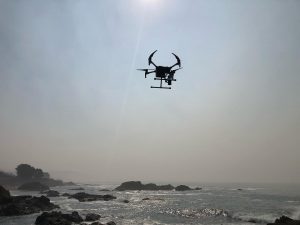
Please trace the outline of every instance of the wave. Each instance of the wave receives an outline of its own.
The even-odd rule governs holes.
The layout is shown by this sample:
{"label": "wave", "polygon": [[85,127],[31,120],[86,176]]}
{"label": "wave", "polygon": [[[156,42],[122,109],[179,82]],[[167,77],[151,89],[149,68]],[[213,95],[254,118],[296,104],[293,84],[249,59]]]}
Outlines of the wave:
{"label": "wave", "polygon": [[197,209],[191,209],[187,208],[183,209],[179,209],[167,208],[169,209],[165,209],[164,212],[165,213],[169,215],[179,216],[187,218],[194,218],[213,217],[219,217],[217,216],[227,217],[231,215],[226,211],[222,209],[209,208]]}
{"label": "wave", "polygon": [[293,211],[291,216],[294,220],[295,219],[299,220],[300,218],[300,206],[296,206],[298,207],[295,207],[294,211]]}
{"label": "wave", "polygon": [[231,217],[232,219],[240,221],[252,223],[256,223],[265,224],[274,222],[274,221],[277,217],[276,215],[272,214],[263,214],[259,215],[249,214],[233,214]]}

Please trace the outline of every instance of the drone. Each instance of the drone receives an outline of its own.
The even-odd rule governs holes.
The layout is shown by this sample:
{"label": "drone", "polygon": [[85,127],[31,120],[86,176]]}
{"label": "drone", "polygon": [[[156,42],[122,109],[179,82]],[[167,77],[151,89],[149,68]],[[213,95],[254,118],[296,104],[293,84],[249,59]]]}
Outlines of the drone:
{"label": "drone", "polygon": [[[145,73],[145,78],[147,78],[147,75],[153,73],[155,73],[155,77],[154,80],[160,80],[160,86],[151,86],[151,88],[171,89],[171,87],[169,87],[163,86],[163,81],[165,81],[169,86],[172,85],[172,81],[176,81],[176,79],[174,79],[175,72],[178,70],[182,69],[181,65],[181,61],[179,57],[173,53],[172,53],[175,57],[177,61],[175,64],[170,67],[164,66],[157,66],[152,60],[153,55],[158,51],[156,50],[149,56],[148,61],[149,67],[151,64],[156,68],[154,69],[137,69],[137,70],[146,72]],[[178,68],[174,69],[173,68],[175,67],[178,66]]]}

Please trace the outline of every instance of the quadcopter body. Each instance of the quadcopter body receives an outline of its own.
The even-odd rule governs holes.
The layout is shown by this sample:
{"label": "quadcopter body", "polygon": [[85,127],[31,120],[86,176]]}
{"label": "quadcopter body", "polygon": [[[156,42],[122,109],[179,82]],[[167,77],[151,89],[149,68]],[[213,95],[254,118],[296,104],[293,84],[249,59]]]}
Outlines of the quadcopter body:
{"label": "quadcopter body", "polygon": [[[157,66],[152,60],[153,55],[155,54],[157,50],[156,50],[149,56],[148,61],[149,67],[151,64],[156,68],[154,69],[137,69],[145,72],[145,78],[147,78],[147,75],[153,73],[155,74],[155,76],[154,80],[160,80],[160,86],[151,86],[151,88],[171,89],[171,87],[166,87],[162,85],[164,80],[169,86],[172,85],[173,80],[174,81],[176,81],[176,79],[174,79],[175,72],[180,69],[182,69],[181,65],[181,61],[179,57],[173,53],[172,53],[175,57],[177,61],[175,64],[169,67],[165,66]],[[178,68],[176,69],[172,69],[177,66]]]}

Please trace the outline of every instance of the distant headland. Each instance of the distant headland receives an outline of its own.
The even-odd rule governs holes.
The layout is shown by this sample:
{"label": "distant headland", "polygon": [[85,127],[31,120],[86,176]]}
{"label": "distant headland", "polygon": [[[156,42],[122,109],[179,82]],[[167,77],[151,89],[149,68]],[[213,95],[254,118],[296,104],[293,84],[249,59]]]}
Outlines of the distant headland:
{"label": "distant headland", "polygon": [[2,171],[0,171],[0,184],[9,189],[16,189],[23,186],[24,184],[31,183],[38,183],[42,185],[50,187],[57,186],[70,185],[74,185],[74,183],[72,182],[65,182],[61,180],[51,178],[49,173],[44,171],[40,168],[36,168],[28,164],[19,164],[16,168],[16,174],[9,173]]}

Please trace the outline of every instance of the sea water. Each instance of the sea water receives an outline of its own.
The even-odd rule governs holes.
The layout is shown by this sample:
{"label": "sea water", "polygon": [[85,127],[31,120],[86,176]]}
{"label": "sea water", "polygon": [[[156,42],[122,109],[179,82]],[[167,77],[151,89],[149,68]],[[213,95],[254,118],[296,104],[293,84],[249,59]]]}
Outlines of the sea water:
{"label": "sea water", "polygon": [[[285,185],[271,184],[267,185],[257,184],[203,184],[195,185],[203,188],[202,190],[184,191],[185,192],[173,191],[101,191],[105,189],[113,190],[117,185],[89,185],[83,184],[79,186],[67,186],[51,188],[62,193],[69,193],[71,194],[82,191],[70,190],[71,189],[80,187],[84,188],[84,192],[94,194],[113,194],[118,199],[110,201],[79,202],[75,199],[70,199],[67,197],[58,197],[50,198],[52,202],[60,206],[60,211],[67,212],[77,211],[83,216],[89,212],[101,214],[101,222],[115,221],[118,224],[191,224],[251,224],[255,223],[264,224],[271,222],[282,215],[286,215],[295,219],[300,219],[300,185]],[[0,225],[33,225],[36,218],[40,213],[31,215],[11,217],[4,217],[0,218]],[[39,196],[40,194],[36,192],[31,192],[11,191],[12,195],[23,195],[27,194]],[[124,203],[123,200],[129,200],[129,203]],[[148,198],[150,200],[142,200]]]}

